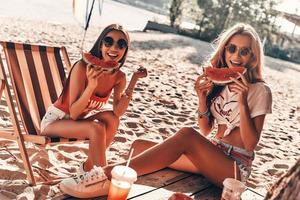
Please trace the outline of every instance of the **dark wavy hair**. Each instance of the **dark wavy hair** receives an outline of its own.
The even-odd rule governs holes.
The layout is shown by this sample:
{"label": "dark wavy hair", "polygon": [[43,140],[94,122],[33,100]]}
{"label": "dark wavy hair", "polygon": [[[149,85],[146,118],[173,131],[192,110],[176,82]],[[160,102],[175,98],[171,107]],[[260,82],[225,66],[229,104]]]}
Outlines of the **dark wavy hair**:
{"label": "dark wavy hair", "polygon": [[[123,29],[123,26],[122,26],[118,24],[112,24],[105,27],[92,47],[89,52],[94,56],[95,56],[101,59],[103,58],[102,54],[101,47],[103,43],[103,40],[107,34],[113,31],[118,31],[122,33],[125,37],[128,45],[127,46],[123,56],[120,60],[119,63],[120,63],[119,68],[124,64],[126,59],[130,41],[128,32]],[[68,77],[65,82],[63,89],[60,95],[60,97],[64,97],[64,95],[66,92],[69,85],[71,74],[74,67],[79,61],[83,61],[83,59],[81,59],[74,63]]]}
{"label": "dark wavy hair", "polygon": [[95,43],[89,52],[93,55],[99,58],[103,58],[102,53],[99,49],[101,48],[103,41],[103,40],[108,33],[112,31],[118,31],[124,34],[125,38],[126,38],[128,44],[124,54],[120,61],[119,60],[120,66],[120,67],[123,65],[126,59],[127,54],[128,50],[128,46],[130,42],[129,40],[129,36],[127,32],[128,31],[125,31],[121,25],[117,24],[112,24],[108,26],[102,31],[102,32],[99,36]]}

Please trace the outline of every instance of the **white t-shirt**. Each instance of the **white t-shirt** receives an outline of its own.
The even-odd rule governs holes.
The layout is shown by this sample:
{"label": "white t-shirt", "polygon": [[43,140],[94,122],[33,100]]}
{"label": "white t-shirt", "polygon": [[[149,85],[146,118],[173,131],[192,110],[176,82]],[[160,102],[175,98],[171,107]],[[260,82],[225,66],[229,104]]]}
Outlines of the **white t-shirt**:
{"label": "white t-shirt", "polygon": [[[227,129],[224,134],[224,136],[228,135],[234,128],[240,126],[240,116],[238,102],[238,95],[229,89],[228,85],[226,85],[222,92],[215,99],[211,105],[210,109],[212,114],[216,120],[217,124],[227,124]],[[248,95],[247,99],[251,118],[261,115],[267,114],[272,112],[272,96],[270,88],[266,84],[262,82],[257,82],[249,85]]]}

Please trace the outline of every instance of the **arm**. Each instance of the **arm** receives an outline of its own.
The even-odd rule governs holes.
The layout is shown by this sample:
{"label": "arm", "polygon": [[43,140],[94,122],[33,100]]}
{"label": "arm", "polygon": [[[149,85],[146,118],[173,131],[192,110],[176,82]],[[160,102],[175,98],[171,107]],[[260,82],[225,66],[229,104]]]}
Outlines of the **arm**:
{"label": "arm", "polygon": [[[208,94],[211,90],[213,86],[212,82],[206,79],[204,75],[202,75],[197,78],[197,79],[194,87],[197,93],[198,99],[198,112],[202,113],[209,112],[209,108],[207,108],[207,106],[206,99]],[[205,136],[206,136],[212,131],[213,125],[212,120],[211,122],[207,116],[198,116],[198,124],[200,131],[201,134]]]}
{"label": "arm", "polygon": [[126,80],[125,75],[124,73],[120,79],[120,81],[115,87],[114,92],[114,96],[113,111],[116,116],[120,116],[124,114],[127,109],[132,96],[133,90],[139,78],[142,78],[147,76],[147,72],[146,69],[142,68],[144,69],[140,69],[136,72],[134,72],[125,92],[124,94],[123,92],[126,84]]}
{"label": "arm", "polygon": [[[199,115],[197,116],[198,120],[198,124],[200,131],[201,134],[205,136],[209,135],[211,132],[213,128],[213,121],[208,118],[210,117],[204,116],[199,116]],[[203,113],[208,112],[206,111],[210,112],[206,105],[206,98],[203,98],[203,96],[201,101],[199,97],[199,101],[198,112]],[[201,103],[202,102],[204,103]]]}
{"label": "arm", "polygon": [[[81,115],[88,104],[88,102],[94,91],[97,85],[97,80],[100,75],[101,77],[101,71],[97,71],[93,69],[91,65],[86,66],[83,62],[79,62],[74,66],[74,70],[72,72],[70,79],[69,91],[70,93],[69,105],[70,115],[71,119],[76,120]],[[85,87],[86,79],[88,79],[88,85],[86,86]]]}
{"label": "arm", "polygon": [[237,79],[231,79],[236,83],[232,85],[231,84],[231,89],[238,94],[238,99],[240,114],[240,130],[241,138],[243,142],[245,149],[249,151],[253,151],[258,143],[263,126],[265,117],[265,114],[263,114],[253,118],[251,118],[250,112],[247,100],[249,85],[249,84],[243,75],[241,75],[241,81],[235,80]]}
{"label": "arm", "polygon": [[245,149],[249,151],[253,151],[255,148],[259,140],[261,132],[263,127],[265,116],[266,115],[261,115],[256,117],[252,119],[250,116],[249,108],[248,105],[240,104],[240,132],[242,140],[244,144]]}

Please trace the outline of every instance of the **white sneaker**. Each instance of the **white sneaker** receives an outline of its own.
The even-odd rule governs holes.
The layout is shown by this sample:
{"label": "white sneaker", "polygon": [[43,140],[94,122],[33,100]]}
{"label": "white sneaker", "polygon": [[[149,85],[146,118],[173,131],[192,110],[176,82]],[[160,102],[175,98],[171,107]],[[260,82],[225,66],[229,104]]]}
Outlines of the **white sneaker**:
{"label": "white sneaker", "polygon": [[110,182],[104,172],[102,168],[94,166],[94,167],[91,171],[80,174],[76,177],[74,178],[70,178],[63,180],[60,184],[60,189],[65,193],[71,196],[79,198],[90,198],[107,195],[108,193]]}
{"label": "white sneaker", "polygon": [[77,171],[77,174],[80,175],[85,173],[84,168],[84,162],[81,162]]}

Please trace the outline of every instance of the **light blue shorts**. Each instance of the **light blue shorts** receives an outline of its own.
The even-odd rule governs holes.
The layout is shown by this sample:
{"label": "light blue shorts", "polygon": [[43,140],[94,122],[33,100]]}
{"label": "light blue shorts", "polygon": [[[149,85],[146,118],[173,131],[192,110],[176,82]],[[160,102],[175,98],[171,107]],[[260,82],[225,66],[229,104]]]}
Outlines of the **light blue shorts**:
{"label": "light blue shorts", "polygon": [[226,155],[232,159],[235,160],[238,166],[240,171],[241,181],[245,183],[249,177],[251,173],[252,167],[251,169],[252,163],[252,162],[254,159],[254,152],[251,152],[239,147],[234,146],[230,144],[228,144],[222,141],[217,139],[218,138],[214,138],[210,141],[214,144],[221,149],[224,153]]}

